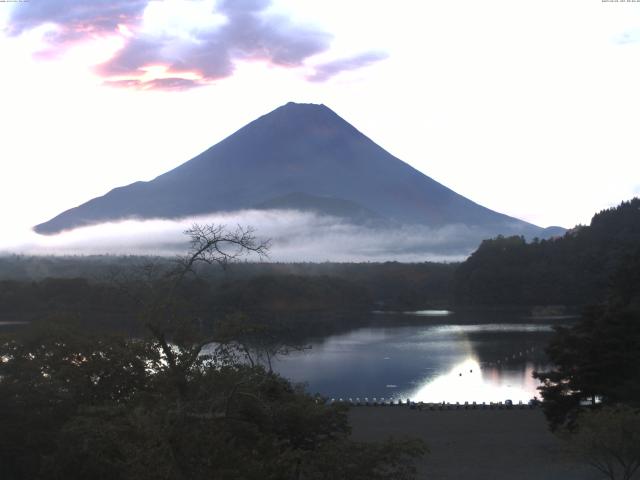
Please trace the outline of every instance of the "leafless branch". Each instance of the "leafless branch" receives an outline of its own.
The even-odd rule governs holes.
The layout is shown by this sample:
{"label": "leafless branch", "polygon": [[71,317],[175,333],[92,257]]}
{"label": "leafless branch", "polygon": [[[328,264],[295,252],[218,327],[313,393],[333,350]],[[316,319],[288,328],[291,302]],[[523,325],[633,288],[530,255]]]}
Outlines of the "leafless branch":
{"label": "leafless branch", "polygon": [[181,277],[192,271],[196,263],[217,264],[225,268],[230,263],[246,255],[255,254],[261,258],[268,257],[269,241],[259,241],[255,235],[255,230],[250,227],[243,227],[239,225],[232,231],[228,231],[225,225],[206,224],[202,225],[196,223],[184,232],[190,239],[190,251],[181,261]]}

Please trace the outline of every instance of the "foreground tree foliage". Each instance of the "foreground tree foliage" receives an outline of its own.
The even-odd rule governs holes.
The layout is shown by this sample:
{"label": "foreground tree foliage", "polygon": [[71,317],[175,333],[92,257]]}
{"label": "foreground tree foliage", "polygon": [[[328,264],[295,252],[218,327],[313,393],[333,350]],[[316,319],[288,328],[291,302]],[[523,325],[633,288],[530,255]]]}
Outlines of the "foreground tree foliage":
{"label": "foreground tree foliage", "polygon": [[264,254],[267,246],[257,242],[251,231],[240,229],[230,233],[219,227],[194,227],[189,233],[193,248],[174,270],[147,275],[147,286],[132,293],[140,307],[140,318],[149,333],[148,337],[93,336],[66,322],[46,322],[0,342],[0,468],[3,480],[44,479],[174,480],[225,479],[410,479],[414,474],[413,459],[425,452],[420,441],[390,441],[382,445],[351,442],[345,407],[328,405],[255,362],[239,361],[249,338],[255,348],[255,330],[239,329],[243,336],[235,339],[229,325],[222,343],[211,344],[215,338],[204,334],[197,319],[191,318],[183,295],[175,295],[198,262],[224,264],[248,252]]}
{"label": "foreground tree foliage", "polygon": [[565,433],[564,437],[568,441],[571,452],[579,459],[592,466],[611,480],[630,480],[640,468],[640,412],[629,407],[621,406],[617,407],[607,407],[596,410],[581,412],[578,421],[579,427],[577,431]]}
{"label": "foreground tree foliage", "polygon": [[594,406],[598,404],[611,405],[622,403],[640,406],[640,331],[640,317],[639,312],[610,310],[599,308],[592,308],[578,324],[571,328],[561,328],[547,350],[555,366],[554,370],[534,374],[544,383],[540,389],[544,400],[543,407],[552,428],[566,424],[573,425],[582,403]]}
{"label": "foreground tree foliage", "polygon": [[570,328],[559,328],[554,339],[546,350],[554,366],[552,370],[533,374],[543,382],[540,390],[544,400],[543,407],[552,429],[562,426],[575,427],[577,417],[583,405],[592,407],[624,404],[640,408],[640,274],[640,247],[635,252],[625,257],[623,264],[613,275],[610,282],[609,298],[606,304],[588,308],[579,322]]}

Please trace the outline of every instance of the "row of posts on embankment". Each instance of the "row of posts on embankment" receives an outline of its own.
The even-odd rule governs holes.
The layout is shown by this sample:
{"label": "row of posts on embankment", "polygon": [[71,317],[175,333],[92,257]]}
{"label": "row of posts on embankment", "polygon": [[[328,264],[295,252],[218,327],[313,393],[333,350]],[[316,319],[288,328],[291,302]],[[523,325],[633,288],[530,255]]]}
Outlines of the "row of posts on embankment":
{"label": "row of posts on embankment", "polygon": [[380,398],[381,399],[374,398],[370,400],[366,397],[362,400],[359,398],[338,399],[332,398],[328,404],[341,404],[356,407],[369,407],[373,406],[382,407],[402,407],[420,410],[491,410],[514,409],[535,409],[540,403],[536,398],[532,399],[527,402],[519,401],[516,403],[508,399],[503,402],[466,402],[462,403],[458,402],[453,403],[445,402],[437,403],[415,402],[408,399],[404,400],[398,399],[399,400]]}

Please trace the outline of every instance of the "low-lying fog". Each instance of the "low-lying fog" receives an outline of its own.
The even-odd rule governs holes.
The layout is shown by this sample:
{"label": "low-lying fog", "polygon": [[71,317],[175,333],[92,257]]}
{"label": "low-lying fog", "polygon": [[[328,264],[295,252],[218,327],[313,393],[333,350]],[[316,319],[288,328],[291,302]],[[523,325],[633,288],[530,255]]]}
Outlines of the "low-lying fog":
{"label": "low-lying fog", "polygon": [[183,253],[188,249],[187,237],[182,233],[194,223],[207,223],[224,224],[233,230],[237,225],[253,227],[259,240],[271,239],[271,245],[268,260],[285,262],[302,261],[320,262],[327,261],[389,261],[393,260],[409,262],[432,261],[454,261],[462,259],[477,247],[481,239],[494,235],[479,228],[453,224],[438,228],[422,226],[403,226],[392,229],[383,229],[349,224],[337,218],[290,210],[247,210],[232,213],[216,214],[172,220],[130,220],[106,223],[77,229],[50,236],[39,235],[33,232],[25,232],[23,240],[10,242],[0,239],[0,251],[7,253],[42,254],[132,254],[171,255]]}

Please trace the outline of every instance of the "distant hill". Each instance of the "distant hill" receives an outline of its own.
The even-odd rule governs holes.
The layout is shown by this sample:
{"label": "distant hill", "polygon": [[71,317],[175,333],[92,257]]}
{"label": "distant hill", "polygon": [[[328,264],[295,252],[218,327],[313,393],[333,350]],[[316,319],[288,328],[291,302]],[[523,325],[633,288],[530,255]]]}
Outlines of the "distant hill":
{"label": "distant hill", "polygon": [[258,208],[286,208],[338,216],[359,223],[384,219],[395,224],[409,224],[436,227],[453,224],[479,228],[477,242],[489,234],[522,234],[528,237],[546,237],[550,233],[537,226],[488,209],[456,193],[388,153],[324,105],[289,103],[252,122],[191,160],[149,182],[138,182],[114,189],[105,195],[68,210],[33,228],[40,234],[53,234],[78,227],[122,219],[177,218],[219,212]]}
{"label": "distant hill", "polygon": [[479,248],[457,268],[454,279],[455,302],[460,305],[547,305],[551,304],[584,305],[597,303],[606,300],[611,282],[632,265],[640,266],[640,198],[635,198],[616,207],[595,214],[589,226],[579,226],[567,232],[564,236],[542,241],[527,242],[521,236],[501,237],[483,241]]}

